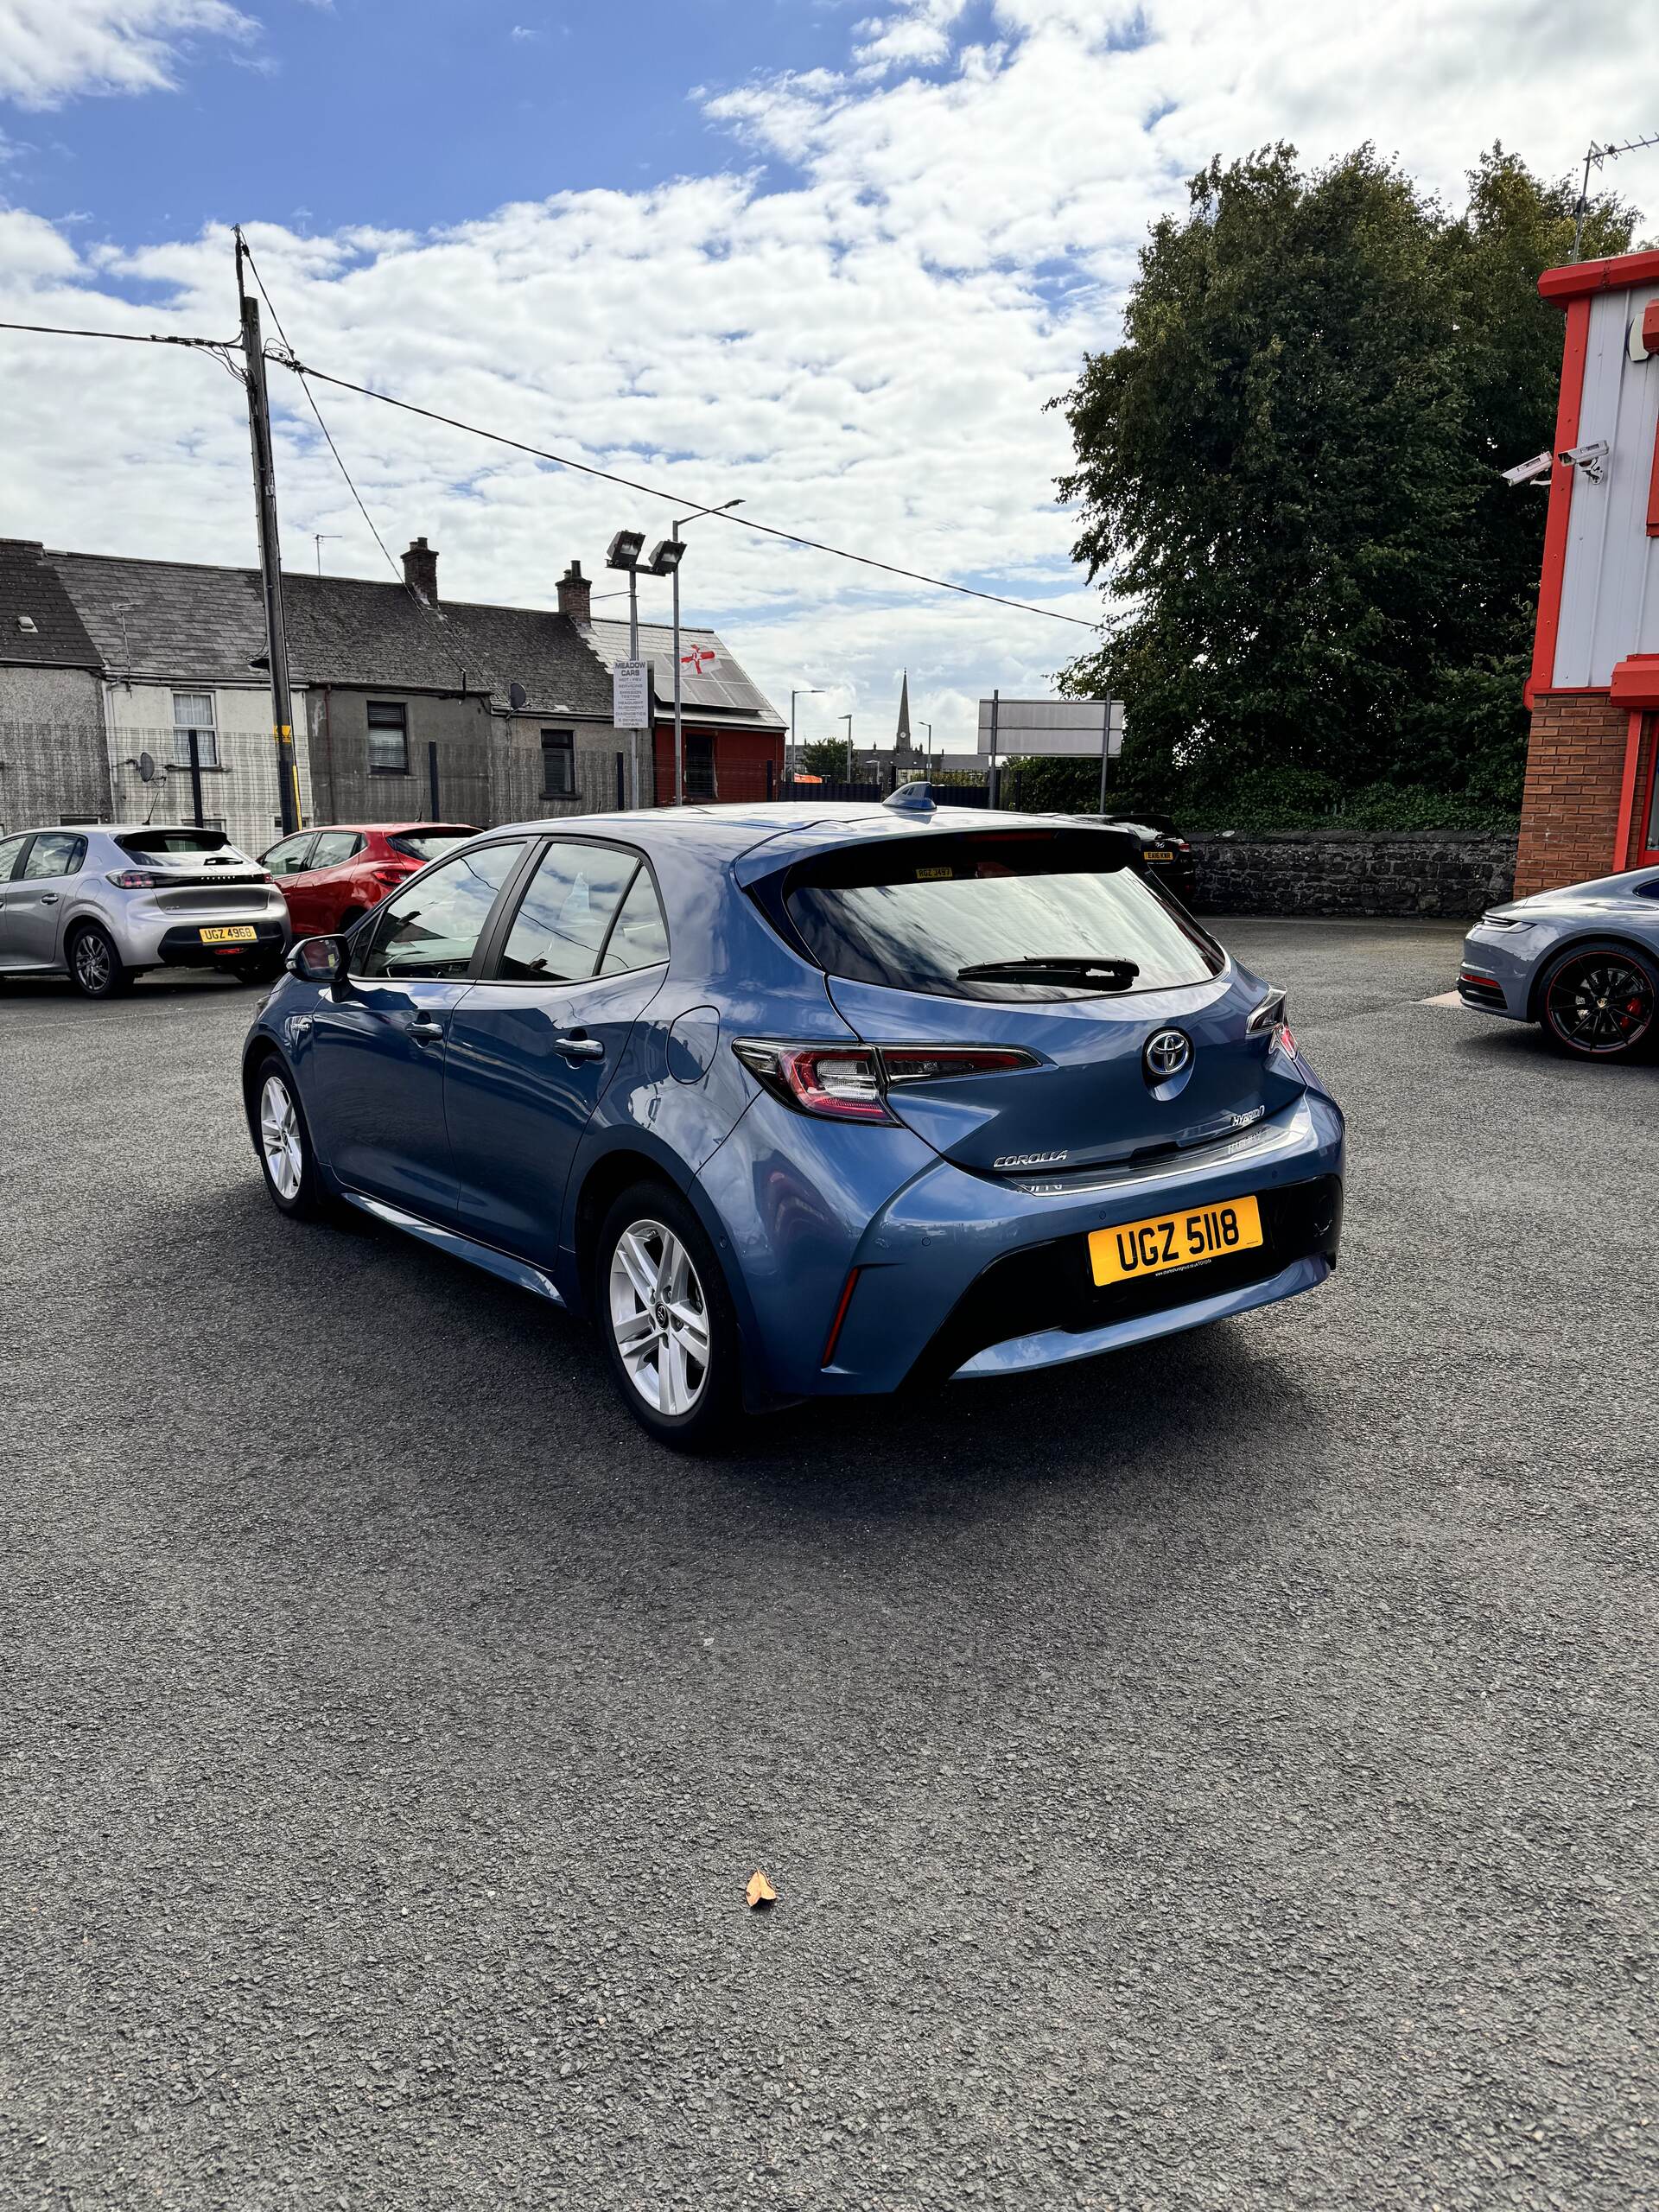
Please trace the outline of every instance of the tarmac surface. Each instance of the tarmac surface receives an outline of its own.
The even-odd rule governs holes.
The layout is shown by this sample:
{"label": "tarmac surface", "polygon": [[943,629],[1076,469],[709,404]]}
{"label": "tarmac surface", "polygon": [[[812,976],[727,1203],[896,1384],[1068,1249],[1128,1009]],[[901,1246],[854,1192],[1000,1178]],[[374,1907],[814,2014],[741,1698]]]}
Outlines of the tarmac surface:
{"label": "tarmac surface", "polygon": [[[1659,1072],[1563,1064],[1530,1032],[1426,1002],[1456,975],[1452,925],[1219,922],[1240,957],[1289,990],[1294,1029],[1351,1117],[1344,1265],[1320,1293],[1192,1336],[1030,1381],[775,1416],[721,1463],[684,1464],[642,1439],[578,1326],[388,1230],[295,1226],[267,1203],[235,1096],[238,1048],[256,995],[217,978],[151,978],[108,1007],[35,983],[0,995],[0,2206],[69,2208],[1208,2208],[1551,2207],[1611,2212],[1659,2202],[1654,2069],[1654,1433]],[[757,1866],[780,1902],[745,1909]]]}

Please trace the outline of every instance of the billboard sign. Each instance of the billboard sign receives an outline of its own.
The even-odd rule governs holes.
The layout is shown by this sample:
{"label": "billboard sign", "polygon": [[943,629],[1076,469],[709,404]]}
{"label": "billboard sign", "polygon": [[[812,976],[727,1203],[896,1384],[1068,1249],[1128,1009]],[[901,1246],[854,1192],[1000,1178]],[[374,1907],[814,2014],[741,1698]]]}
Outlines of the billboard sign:
{"label": "billboard sign", "polygon": [[645,729],[651,726],[651,690],[649,662],[644,659],[632,660],[620,660],[613,666],[613,727],[623,729]]}
{"label": "billboard sign", "polygon": [[1020,699],[1001,696],[979,702],[977,749],[980,755],[1073,757],[1099,759],[1106,741],[1109,758],[1116,758],[1121,749],[1123,730],[1123,706],[1120,700]]}

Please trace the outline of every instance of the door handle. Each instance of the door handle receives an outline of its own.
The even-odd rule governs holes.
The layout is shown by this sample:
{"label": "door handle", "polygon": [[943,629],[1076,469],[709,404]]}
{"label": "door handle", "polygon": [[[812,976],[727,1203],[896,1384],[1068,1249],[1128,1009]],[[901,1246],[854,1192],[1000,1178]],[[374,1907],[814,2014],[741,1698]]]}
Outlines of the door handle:
{"label": "door handle", "polygon": [[562,1056],[573,1060],[597,1061],[604,1058],[604,1047],[601,1040],[579,1034],[556,1036],[552,1041],[552,1049]]}
{"label": "door handle", "polygon": [[423,1043],[441,1039],[443,1033],[442,1023],[430,1017],[420,1016],[412,1020],[408,1026],[408,1035]]}
{"label": "door handle", "polygon": [[49,893],[40,893],[40,903],[43,905],[52,905],[59,902],[60,894]]}

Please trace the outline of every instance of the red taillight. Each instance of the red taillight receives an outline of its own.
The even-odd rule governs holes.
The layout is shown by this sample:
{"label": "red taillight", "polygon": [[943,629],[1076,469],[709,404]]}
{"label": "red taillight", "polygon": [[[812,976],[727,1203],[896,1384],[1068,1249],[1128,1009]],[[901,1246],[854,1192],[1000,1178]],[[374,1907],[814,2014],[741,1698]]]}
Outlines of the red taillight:
{"label": "red taillight", "polygon": [[107,880],[117,887],[131,890],[159,887],[175,879],[160,874],[137,870],[129,870],[109,874]]}
{"label": "red taillight", "polygon": [[888,1090],[906,1084],[1027,1068],[1039,1065],[1033,1055],[1020,1049],[937,1046],[799,1045],[760,1039],[737,1039],[732,1048],[741,1061],[772,1094],[796,1109],[823,1117],[890,1123],[896,1120],[885,1101]]}
{"label": "red taillight", "polygon": [[402,882],[406,876],[416,871],[415,867],[402,867],[391,865],[380,865],[372,870],[372,880],[382,886],[389,887]]}

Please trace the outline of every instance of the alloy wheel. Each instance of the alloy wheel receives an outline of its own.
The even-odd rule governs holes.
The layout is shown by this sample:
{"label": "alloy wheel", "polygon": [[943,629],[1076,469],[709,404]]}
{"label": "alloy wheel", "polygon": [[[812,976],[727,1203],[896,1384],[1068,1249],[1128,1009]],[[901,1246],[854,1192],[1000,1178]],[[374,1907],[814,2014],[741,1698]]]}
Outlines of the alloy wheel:
{"label": "alloy wheel", "polygon": [[1655,1008],[1653,985],[1640,965],[1613,952],[1604,952],[1566,963],[1550,981],[1545,1007],[1550,1025],[1561,1041],[1577,1051],[1592,1054],[1621,1052],[1638,1042],[1652,1022]]}
{"label": "alloy wheel", "polygon": [[273,1187],[282,1199],[291,1202],[299,1192],[302,1173],[302,1157],[296,1112],[286,1086],[276,1076],[267,1077],[260,1095],[260,1134],[263,1160]]}
{"label": "alloy wheel", "polygon": [[689,1414],[697,1405],[708,1383],[710,1356],[710,1325],[707,1299],[690,1255],[678,1237],[661,1222],[640,1218],[624,1230],[613,1251],[608,1285],[610,1324],[618,1352],[631,1385],[651,1409],[671,1418]]}
{"label": "alloy wheel", "polygon": [[77,979],[83,989],[90,995],[100,994],[108,988],[111,972],[110,950],[106,940],[95,931],[86,930],[77,938],[73,955]]}

